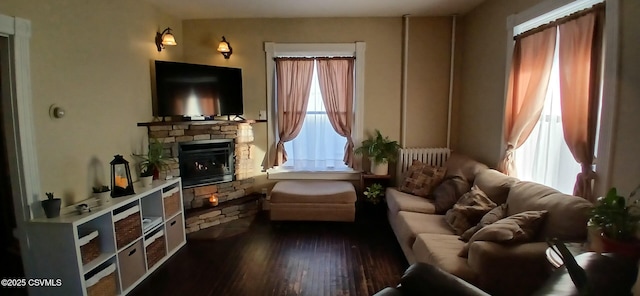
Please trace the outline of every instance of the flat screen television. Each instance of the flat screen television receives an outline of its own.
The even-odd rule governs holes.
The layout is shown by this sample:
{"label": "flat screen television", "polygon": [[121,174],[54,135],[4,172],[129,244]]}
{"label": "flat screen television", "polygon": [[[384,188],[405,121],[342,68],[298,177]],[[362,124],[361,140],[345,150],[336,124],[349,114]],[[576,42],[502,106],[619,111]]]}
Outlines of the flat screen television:
{"label": "flat screen television", "polygon": [[238,68],[234,68],[164,61],[154,61],[154,76],[153,115],[163,117],[205,117],[237,115],[243,114],[242,70]]}

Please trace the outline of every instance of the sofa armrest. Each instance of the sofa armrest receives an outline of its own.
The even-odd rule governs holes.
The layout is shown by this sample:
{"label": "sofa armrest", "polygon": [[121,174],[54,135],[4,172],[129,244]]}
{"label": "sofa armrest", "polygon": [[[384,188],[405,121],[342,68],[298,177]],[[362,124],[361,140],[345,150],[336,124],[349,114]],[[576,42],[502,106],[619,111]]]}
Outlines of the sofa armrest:
{"label": "sofa armrest", "polygon": [[401,296],[403,295],[401,291],[396,288],[391,287],[387,287],[373,295],[374,296]]}
{"label": "sofa armrest", "polygon": [[469,296],[490,296],[483,291],[469,283],[451,274],[450,274],[435,266],[430,264],[418,262],[410,266],[405,272],[400,281],[398,288],[405,295],[446,295]]}
{"label": "sofa armrest", "polygon": [[527,295],[532,293],[538,289],[546,280],[549,276],[552,270],[550,263],[547,261],[545,251],[548,246],[545,242],[537,242],[509,245],[486,241],[475,241],[470,246],[468,258],[468,263],[473,271],[478,275],[478,286],[484,290],[496,295]]}

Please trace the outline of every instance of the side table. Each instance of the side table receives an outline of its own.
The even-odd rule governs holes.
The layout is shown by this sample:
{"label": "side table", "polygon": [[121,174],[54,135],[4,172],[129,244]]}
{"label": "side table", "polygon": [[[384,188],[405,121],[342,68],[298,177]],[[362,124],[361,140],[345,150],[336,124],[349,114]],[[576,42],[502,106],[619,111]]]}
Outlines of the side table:
{"label": "side table", "polygon": [[[562,259],[556,252],[557,250],[554,251],[555,247],[548,247],[545,252],[547,259],[552,266],[557,269],[558,268],[565,264]],[[571,242],[569,243],[565,243],[568,249],[574,257],[583,253],[589,252],[588,251],[584,243]]]}

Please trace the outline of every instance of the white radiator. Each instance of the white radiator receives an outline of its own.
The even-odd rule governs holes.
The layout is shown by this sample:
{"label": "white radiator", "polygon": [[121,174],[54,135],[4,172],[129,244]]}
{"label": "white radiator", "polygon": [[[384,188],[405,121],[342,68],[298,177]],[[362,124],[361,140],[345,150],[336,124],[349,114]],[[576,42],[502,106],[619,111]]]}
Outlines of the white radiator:
{"label": "white radiator", "polygon": [[400,183],[404,174],[412,164],[413,160],[418,160],[423,163],[435,166],[443,166],[450,155],[452,151],[448,148],[403,148],[399,150],[399,155],[397,163],[396,178],[397,180],[396,184],[400,184]]}

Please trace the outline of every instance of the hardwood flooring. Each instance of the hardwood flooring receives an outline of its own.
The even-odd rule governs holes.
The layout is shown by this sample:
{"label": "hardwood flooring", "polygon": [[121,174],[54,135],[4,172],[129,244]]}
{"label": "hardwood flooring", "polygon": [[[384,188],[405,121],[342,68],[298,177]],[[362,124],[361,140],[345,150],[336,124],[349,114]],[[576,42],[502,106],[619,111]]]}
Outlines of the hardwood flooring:
{"label": "hardwood flooring", "polygon": [[187,236],[187,245],[138,286],[130,295],[289,295],[371,295],[388,286],[395,286],[408,265],[383,213],[363,214],[360,210],[355,223],[325,222],[270,222],[263,212],[252,220],[238,220],[224,225],[213,227]]}

